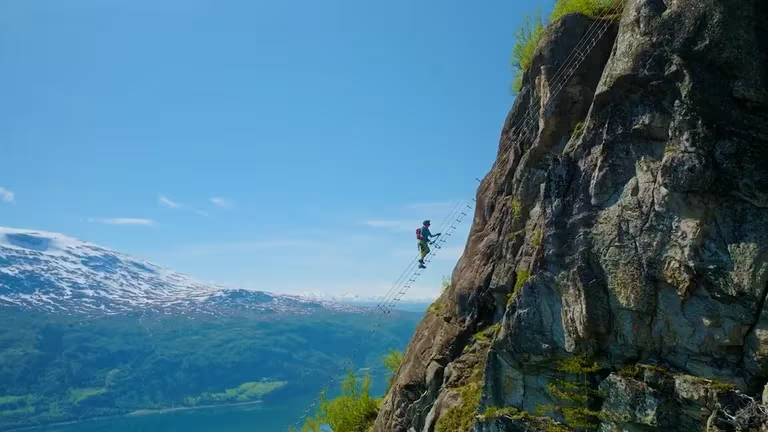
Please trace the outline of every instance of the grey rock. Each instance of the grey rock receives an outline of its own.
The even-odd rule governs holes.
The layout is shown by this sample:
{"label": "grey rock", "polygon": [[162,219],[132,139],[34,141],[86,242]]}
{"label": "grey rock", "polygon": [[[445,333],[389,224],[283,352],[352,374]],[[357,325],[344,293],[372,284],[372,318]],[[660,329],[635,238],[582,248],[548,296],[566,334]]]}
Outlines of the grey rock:
{"label": "grey rock", "polygon": [[[768,4],[763,0],[628,0],[619,24],[612,24],[564,86],[556,73],[593,21],[578,15],[569,15],[548,28],[523,79],[524,85],[504,123],[496,161],[478,189],[474,219],[465,250],[454,271],[451,286],[442,296],[448,321],[427,316],[418,329],[392,390],[387,394],[375,427],[376,432],[424,430],[426,417],[398,408],[419,402],[421,410],[431,411],[442,395],[468,378],[473,364],[485,364],[481,407],[512,406],[532,413],[540,406],[561,403],[549,390],[552,384],[569,377],[559,362],[581,354],[600,364],[601,372],[589,375],[589,385],[612,396],[608,399],[592,399],[593,409],[612,408],[622,418],[599,424],[602,431],[700,430],[734,430],[732,417],[762,428],[762,411],[749,401],[759,399],[768,375],[768,157]],[[472,346],[472,334],[501,319],[501,328],[488,350]],[[664,364],[673,374],[646,367],[639,379],[623,377],[614,372],[633,363]],[[479,422],[478,431],[517,430],[525,420]],[[442,387],[434,394],[433,360],[446,365]],[[526,130],[515,127],[530,114]],[[582,133],[571,136],[578,123],[583,123]],[[724,393],[721,381],[735,386]]]}
{"label": "grey rock", "polygon": [[654,427],[663,422],[662,417],[665,413],[661,409],[661,402],[656,391],[644,383],[612,374],[608,378],[601,382],[599,388],[605,400],[602,409],[623,423],[632,423]]}

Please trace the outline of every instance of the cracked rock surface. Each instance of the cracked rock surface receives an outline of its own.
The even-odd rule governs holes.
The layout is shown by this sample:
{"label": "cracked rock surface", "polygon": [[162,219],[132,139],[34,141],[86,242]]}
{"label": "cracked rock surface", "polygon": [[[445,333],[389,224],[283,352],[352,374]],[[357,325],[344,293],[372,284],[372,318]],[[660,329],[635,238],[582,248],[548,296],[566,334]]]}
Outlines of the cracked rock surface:
{"label": "cracked rock surface", "polygon": [[[563,376],[557,364],[577,354],[595,360],[602,370],[590,378],[590,386],[601,395],[592,409],[608,409],[617,415],[599,422],[603,431],[692,430],[733,430],[737,408],[759,400],[768,377],[768,132],[768,1],[755,0],[628,0],[620,21],[605,24],[606,30],[565,86],[556,73],[578,41],[596,21],[570,14],[546,29],[514,106],[504,124],[496,162],[479,187],[473,224],[464,253],[453,272],[451,285],[417,329],[391,391],[387,394],[375,426],[377,432],[432,432],[448,408],[462,403],[457,388],[470,367],[455,367],[480,352],[484,373],[479,414],[489,407],[512,407],[532,413],[545,404],[558,404],[548,386]],[[509,417],[473,423],[476,431],[539,430],[535,424]],[[660,364],[673,378],[625,377],[616,371],[635,364]],[[501,324],[487,351],[474,349],[480,340],[472,335],[494,324]],[[514,127],[529,114],[534,119],[527,134]],[[756,407],[749,427],[761,428]]]}

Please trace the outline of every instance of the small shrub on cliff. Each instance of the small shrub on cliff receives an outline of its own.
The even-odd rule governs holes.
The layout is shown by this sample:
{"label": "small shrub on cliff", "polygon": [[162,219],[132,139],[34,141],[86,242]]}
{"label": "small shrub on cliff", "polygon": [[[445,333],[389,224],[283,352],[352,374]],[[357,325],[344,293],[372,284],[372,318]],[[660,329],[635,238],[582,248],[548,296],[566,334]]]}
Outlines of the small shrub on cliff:
{"label": "small shrub on cliff", "polygon": [[516,281],[512,293],[508,296],[507,301],[507,307],[511,304],[518,292],[523,285],[530,277],[530,271],[520,269],[522,270],[517,270],[516,275]]}
{"label": "small shrub on cliff", "polygon": [[511,198],[510,201],[510,205],[512,213],[513,219],[517,220],[521,217],[522,213],[521,208],[521,203],[519,199],[515,198]]}
{"label": "small shrub on cliff", "polygon": [[513,93],[519,92],[522,86],[523,73],[530,67],[535,50],[543,32],[545,25],[540,12],[537,12],[535,16],[527,16],[517,33],[511,61],[514,73]]}
{"label": "small shrub on cliff", "polygon": [[441,278],[441,293],[444,292],[450,288],[451,282],[450,278],[444,275]]}
{"label": "small shrub on cliff", "polygon": [[[445,311],[446,305],[444,300],[438,299],[432,304],[428,307],[427,312],[437,316],[441,316]],[[441,285],[441,294],[450,288],[451,282],[449,277],[443,275]]]}

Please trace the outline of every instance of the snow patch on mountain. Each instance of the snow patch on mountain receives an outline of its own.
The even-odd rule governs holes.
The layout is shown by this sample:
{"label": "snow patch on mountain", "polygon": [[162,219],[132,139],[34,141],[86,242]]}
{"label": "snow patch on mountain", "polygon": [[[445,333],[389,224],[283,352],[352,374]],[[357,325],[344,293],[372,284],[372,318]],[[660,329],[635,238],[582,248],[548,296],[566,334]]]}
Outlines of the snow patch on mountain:
{"label": "snow patch on mountain", "polygon": [[112,314],[138,311],[219,313],[223,311],[242,310],[281,313],[307,313],[320,308],[335,310],[359,311],[360,309],[339,302],[286,295],[276,295],[265,292],[226,288],[200,282],[182,274],[140,259],[56,233],[0,227],[0,306],[15,306],[55,312]]}

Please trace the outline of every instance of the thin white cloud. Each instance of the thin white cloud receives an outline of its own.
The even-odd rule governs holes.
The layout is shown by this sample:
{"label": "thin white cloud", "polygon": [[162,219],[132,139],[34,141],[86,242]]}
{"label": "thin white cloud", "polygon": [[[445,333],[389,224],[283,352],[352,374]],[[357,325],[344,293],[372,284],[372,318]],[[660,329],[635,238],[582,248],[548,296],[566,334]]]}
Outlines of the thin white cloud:
{"label": "thin white cloud", "polygon": [[142,218],[89,218],[88,221],[92,223],[98,223],[112,225],[132,225],[147,226],[154,225],[154,221],[150,219]]}
{"label": "thin white cloud", "polygon": [[212,197],[211,199],[210,197],[210,202],[219,207],[228,209],[233,207],[234,205],[232,202],[224,198],[218,197]]}
{"label": "thin white cloud", "polygon": [[205,211],[190,207],[186,205],[172,200],[166,196],[160,194],[158,198],[158,203],[163,206],[169,208],[174,209],[185,210],[190,211],[200,216],[208,217],[209,213]]}
{"label": "thin white cloud", "polygon": [[181,205],[177,203],[162,195],[161,194],[158,198],[158,202],[162,205],[169,208],[177,208],[181,207]]}
{"label": "thin white cloud", "polygon": [[12,192],[2,187],[0,187],[0,201],[4,202],[11,203],[15,202],[15,194]]}

